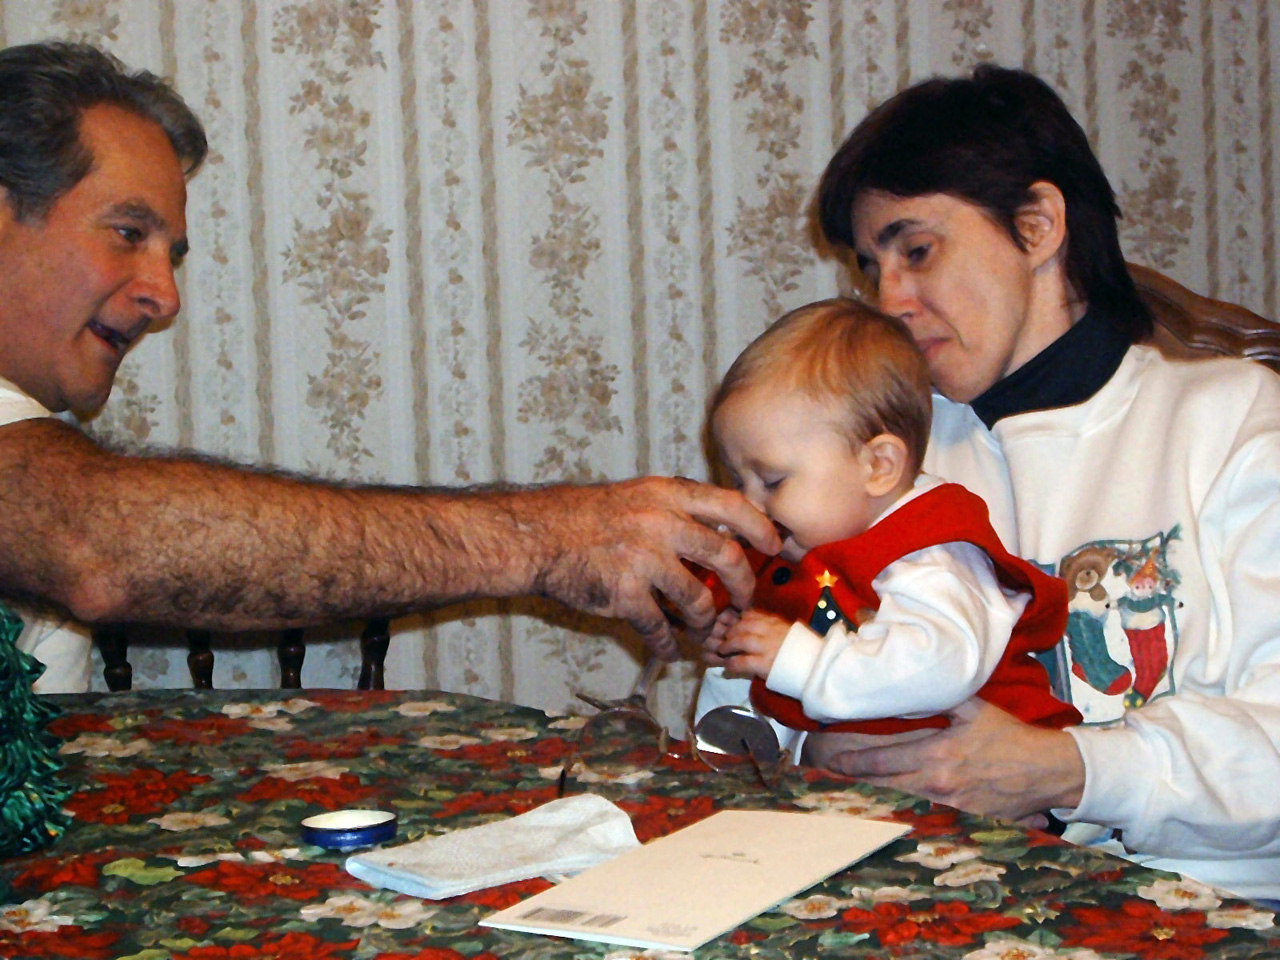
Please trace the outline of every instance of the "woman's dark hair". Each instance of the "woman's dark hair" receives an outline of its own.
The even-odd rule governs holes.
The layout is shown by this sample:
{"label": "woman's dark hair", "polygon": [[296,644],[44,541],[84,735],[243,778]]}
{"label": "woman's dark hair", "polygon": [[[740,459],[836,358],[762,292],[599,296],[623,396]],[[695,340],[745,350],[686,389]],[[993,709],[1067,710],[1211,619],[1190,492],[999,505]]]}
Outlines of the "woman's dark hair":
{"label": "woman's dark hair", "polygon": [[1044,81],[1024,71],[981,64],[970,77],[930,79],[902,91],[875,109],[856,127],[826,167],[818,189],[816,214],[828,242],[850,248],[854,246],[853,204],[864,194],[875,190],[904,198],[943,193],[979,206],[1002,225],[1019,249],[1025,248],[1014,217],[1033,198],[1029,188],[1038,180],[1054,184],[1065,196],[1067,229],[1066,276],[1074,292],[1137,341],[1151,333],[1152,316],[1138,297],[1120,248],[1116,221],[1121,216],[1113,190],[1083,132],[1058,95]]}
{"label": "woman's dark hair", "polygon": [[86,109],[102,104],[115,105],[161,126],[188,176],[195,172],[207,154],[207,142],[201,123],[167,82],[146,70],[131,73],[114,57],[87,44],[48,42],[0,49],[0,184],[17,219],[43,218],[56,200],[74,187],[91,169],[94,158],[79,136],[80,118]]}

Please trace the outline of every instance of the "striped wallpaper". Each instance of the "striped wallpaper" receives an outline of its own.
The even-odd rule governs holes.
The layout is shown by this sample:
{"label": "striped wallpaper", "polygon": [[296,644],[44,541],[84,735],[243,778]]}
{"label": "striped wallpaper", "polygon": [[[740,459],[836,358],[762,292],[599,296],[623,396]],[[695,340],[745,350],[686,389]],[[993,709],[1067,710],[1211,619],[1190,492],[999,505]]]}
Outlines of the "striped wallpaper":
{"label": "striped wallpaper", "polygon": [[[1276,79],[1278,0],[299,0],[0,0],[0,42],[57,36],[88,39],[171,78],[207,124],[213,151],[190,191],[191,254],[182,276],[185,310],[172,330],[148,337],[125,365],[112,400],[90,430],[126,444],[171,446],[346,479],[448,485],[616,478],[651,472],[704,477],[703,408],[708,392],[739,348],[779,312],[837,289],[838,268],[814,257],[804,215],[816,177],[835,146],[868,108],[910,82],[988,60],[1035,69],[1061,92],[1092,138],[1121,197],[1127,253],[1202,292],[1277,316]],[[606,625],[528,603],[481,603],[398,622],[388,667],[391,685],[444,687],[554,708],[571,707],[575,688],[621,696],[637,671],[635,642]],[[358,656],[350,625],[318,631],[303,674],[308,685],[352,684]],[[258,638],[226,638],[215,681],[222,685],[272,685],[272,653]],[[162,641],[133,656],[138,685],[185,684],[185,659]],[[664,718],[680,727],[695,673],[688,665],[669,670],[658,697]]]}

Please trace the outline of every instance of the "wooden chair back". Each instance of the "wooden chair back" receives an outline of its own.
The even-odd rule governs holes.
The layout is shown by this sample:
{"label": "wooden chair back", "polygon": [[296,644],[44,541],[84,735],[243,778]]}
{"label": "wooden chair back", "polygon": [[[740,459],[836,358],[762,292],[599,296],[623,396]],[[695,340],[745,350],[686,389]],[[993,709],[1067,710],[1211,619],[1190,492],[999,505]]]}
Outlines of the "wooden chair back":
{"label": "wooden chair back", "polygon": [[1280,373],[1280,325],[1240,306],[1199,295],[1154,269],[1131,263],[1129,269],[1141,297],[1151,310],[1156,322],[1156,330],[1150,341],[1168,357],[1192,359],[1213,356],[1239,357],[1264,363]]}

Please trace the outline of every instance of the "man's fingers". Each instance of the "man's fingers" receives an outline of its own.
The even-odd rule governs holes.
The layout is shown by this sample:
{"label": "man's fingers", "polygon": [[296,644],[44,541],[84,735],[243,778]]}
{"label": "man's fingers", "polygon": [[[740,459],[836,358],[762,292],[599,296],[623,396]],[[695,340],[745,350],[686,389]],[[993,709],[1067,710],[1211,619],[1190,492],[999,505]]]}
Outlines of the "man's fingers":
{"label": "man's fingers", "polygon": [[688,500],[686,505],[689,513],[703,523],[712,528],[723,526],[732,534],[743,538],[762,553],[773,555],[781,549],[782,543],[771,520],[751,505],[740,493],[690,481],[684,481],[684,492]]}
{"label": "man's fingers", "polygon": [[[699,566],[714,572],[728,592],[734,607],[746,608],[754,590],[755,576],[740,545],[726,536],[697,523],[691,523],[686,528],[678,549],[682,556]],[[677,599],[668,593],[670,599]],[[697,582],[690,573],[690,578]]]}
{"label": "man's fingers", "polygon": [[641,603],[641,609],[629,614],[627,618],[631,625],[640,635],[649,649],[656,655],[667,661],[676,659],[678,647],[673,636],[670,624],[656,602],[649,600],[647,607]]}
{"label": "man's fingers", "polygon": [[716,625],[717,617],[711,591],[681,564],[675,563],[665,567],[651,579],[653,587],[665,600],[665,604],[673,609],[680,621],[694,628],[708,628]]}

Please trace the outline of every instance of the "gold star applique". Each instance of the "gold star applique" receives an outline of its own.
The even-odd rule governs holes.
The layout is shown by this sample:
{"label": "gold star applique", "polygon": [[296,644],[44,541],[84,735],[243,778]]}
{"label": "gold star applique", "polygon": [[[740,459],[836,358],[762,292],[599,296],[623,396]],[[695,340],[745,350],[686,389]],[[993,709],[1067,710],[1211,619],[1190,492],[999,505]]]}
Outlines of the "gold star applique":
{"label": "gold star applique", "polygon": [[833,575],[827,570],[824,569],[823,573],[816,578],[818,585],[823,588],[830,588],[840,579]]}

